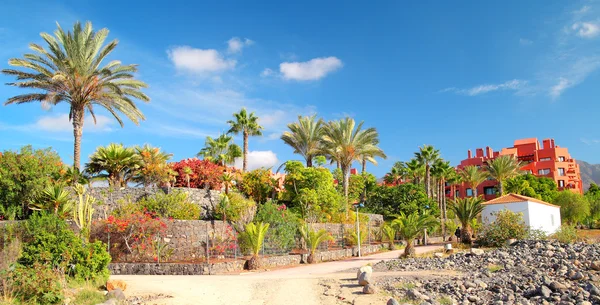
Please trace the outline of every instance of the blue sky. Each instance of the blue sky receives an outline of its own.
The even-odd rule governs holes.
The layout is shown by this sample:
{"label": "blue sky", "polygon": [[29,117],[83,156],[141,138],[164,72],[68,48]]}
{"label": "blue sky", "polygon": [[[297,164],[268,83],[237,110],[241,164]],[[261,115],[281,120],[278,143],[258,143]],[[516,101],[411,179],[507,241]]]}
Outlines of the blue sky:
{"label": "blue sky", "polygon": [[[50,5],[45,2],[4,0],[0,6],[0,67],[8,69],[7,60],[25,53],[30,42],[42,43],[39,32],[54,32],[56,22],[69,29],[76,20],[91,21],[96,29],[107,27],[110,31],[109,38],[121,41],[111,58],[140,65],[139,78],[151,86],[146,92],[153,101],[139,106],[148,118],[138,126],[128,122],[123,130],[104,112],[96,126],[87,119],[83,139],[82,161],[97,147],[117,141],[129,145],[149,143],[174,154],[174,160],[192,157],[202,148],[206,136],[216,136],[227,129],[226,121],[242,107],[256,111],[266,129],[263,138],[250,138],[251,166],[277,166],[287,159],[299,159],[279,138],[287,123],[294,121],[298,115],[316,113],[328,120],[351,116],[379,129],[382,147],[390,158],[369,169],[381,177],[395,161],[409,159],[420,144],[431,144],[440,149],[443,157],[455,164],[466,157],[467,149],[490,146],[496,150],[510,146],[516,138],[555,138],[557,145],[568,147],[574,158],[600,164],[600,131],[597,122],[600,111],[600,3],[596,1],[504,1],[493,3],[486,1],[425,1],[409,4],[399,1],[361,2],[333,1],[272,2],[224,1],[202,3],[130,1],[68,1]],[[40,104],[0,106],[0,150],[17,148],[26,144],[42,147],[53,146],[68,163],[72,156],[72,129],[66,118],[68,110],[63,104],[46,110]],[[0,85],[0,101],[24,91]],[[11,78],[0,74],[0,83],[11,82]]]}

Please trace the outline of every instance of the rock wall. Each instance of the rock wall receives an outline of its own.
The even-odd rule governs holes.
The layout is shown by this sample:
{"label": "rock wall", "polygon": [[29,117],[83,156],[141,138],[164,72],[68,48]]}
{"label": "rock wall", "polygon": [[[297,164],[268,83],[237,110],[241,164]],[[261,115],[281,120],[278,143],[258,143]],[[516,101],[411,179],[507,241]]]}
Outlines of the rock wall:
{"label": "rock wall", "polygon": [[[111,274],[116,275],[205,275],[229,273],[242,271],[246,262],[242,259],[213,263],[198,263],[194,264],[176,263],[112,263],[108,266]],[[263,257],[262,264],[263,268],[269,268],[298,265],[306,261],[306,254],[292,254],[290,255]],[[332,261],[346,258],[356,255],[356,248],[352,249],[344,249],[318,252],[316,255],[318,261]],[[366,245],[361,247],[361,253],[366,254],[378,252],[382,249],[380,245]]]}
{"label": "rock wall", "polygon": [[119,202],[130,200],[136,202],[147,196],[151,196],[158,192],[174,192],[178,191],[186,193],[190,201],[201,207],[201,217],[206,219],[210,215],[219,201],[220,191],[191,188],[147,188],[133,188],[113,189],[106,187],[95,187],[88,190],[88,193],[96,199],[99,203],[95,208],[94,219],[103,219],[108,215],[118,206]]}

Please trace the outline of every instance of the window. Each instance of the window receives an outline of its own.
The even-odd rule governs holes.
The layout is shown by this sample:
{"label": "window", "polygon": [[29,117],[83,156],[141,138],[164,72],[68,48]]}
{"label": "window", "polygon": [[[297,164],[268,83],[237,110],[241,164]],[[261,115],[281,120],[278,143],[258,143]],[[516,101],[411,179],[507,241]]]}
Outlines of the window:
{"label": "window", "polygon": [[455,192],[455,198],[459,198],[460,196],[460,192],[461,191],[457,190]]}
{"label": "window", "polygon": [[496,188],[494,187],[484,187],[484,194],[487,195],[495,195],[496,193]]}
{"label": "window", "polygon": [[563,168],[558,168],[559,176],[565,176],[565,169]]}
{"label": "window", "polygon": [[550,174],[550,169],[539,169],[538,171],[538,175],[545,175]]}
{"label": "window", "polygon": [[565,162],[565,157],[563,156],[561,156],[557,159],[559,159],[559,162]]}
{"label": "window", "polygon": [[565,186],[564,180],[558,180],[558,186],[562,188],[563,187]]}
{"label": "window", "polygon": [[479,170],[481,167],[481,165],[476,165],[476,166]]}
{"label": "window", "polygon": [[467,188],[466,191],[466,196],[469,197],[473,196],[473,190],[471,188]]}
{"label": "window", "polygon": [[445,193],[447,196],[450,195],[450,190],[446,190]]}
{"label": "window", "polygon": [[549,161],[552,159],[549,157],[545,158],[540,158],[539,162],[540,161]]}

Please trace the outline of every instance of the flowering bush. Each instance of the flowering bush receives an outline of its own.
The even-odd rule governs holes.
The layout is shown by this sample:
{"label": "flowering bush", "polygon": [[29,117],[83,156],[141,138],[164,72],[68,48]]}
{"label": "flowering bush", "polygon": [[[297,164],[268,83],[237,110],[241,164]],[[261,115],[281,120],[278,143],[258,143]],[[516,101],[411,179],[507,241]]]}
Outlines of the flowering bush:
{"label": "flowering bush", "polygon": [[146,211],[141,211],[129,215],[119,216],[109,216],[104,222],[104,230],[107,235],[107,242],[110,246],[110,250],[112,257],[118,259],[124,254],[128,254],[129,261],[157,261],[160,259],[156,254],[162,252],[155,248],[160,245],[155,242],[164,236],[167,228],[166,222],[153,214]]}
{"label": "flowering bush", "polygon": [[299,221],[297,215],[290,211],[285,204],[279,204],[274,201],[267,201],[266,203],[260,206],[254,221],[262,222],[270,224],[270,229],[267,233],[265,240],[265,246],[269,248],[274,248],[284,250],[290,250],[294,247],[299,230]]}
{"label": "flowering bush", "polygon": [[479,237],[479,242],[484,245],[498,247],[503,246],[508,239],[523,239],[527,236],[528,228],[523,219],[522,213],[515,213],[509,210],[502,210],[494,213],[496,219],[488,225],[484,226],[480,236]]}
{"label": "flowering bush", "polygon": [[219,237],[216,233],[218,233],[213,231],[211,241],[212,245],[209,249],[211,256],[215,255],[220,256],[224,256],[231,253],[236,250],[237,246],[237,237],[236,233],[231,226],[227,225],[226,226]]}
{"label": "flowering bush", "polygon": [[[178,174],[174,185],[176,187],[187,187],[188,183],[187,179],[189,178],[189,186],[192,188],[203,188],[207,187],[214,190],[220,190],[222,187],[222,180],[221,178],[226,168],[216,164],[207,160],[200,160],[196,158],[190,158],[178,162],[170,163],[171,168]],[[191,169],[191,174],[188,173]]]}

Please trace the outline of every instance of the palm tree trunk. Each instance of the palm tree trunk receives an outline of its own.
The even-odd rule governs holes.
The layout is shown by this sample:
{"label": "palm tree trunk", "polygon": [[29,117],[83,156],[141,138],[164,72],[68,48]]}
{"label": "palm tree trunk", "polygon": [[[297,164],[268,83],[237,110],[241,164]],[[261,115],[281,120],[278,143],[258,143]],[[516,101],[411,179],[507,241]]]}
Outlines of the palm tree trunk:
{"label": "palm tree trunk", "polygon": [[312,161],[312,157],[306,157],[306,167],[311,167],[313,166]]}
{"label": "palm tree trunk", "polygon": [[502,196],[503,194],[503,189],[502,180],[498,180],[498,190],[499,196]]}
{"label": "palm tree trunk", "polygon": [[413,256],[415,252],[413,244],[414,242],[414,238],[412,239],[406,239],[406,246],[404,250],[404,255],[405,257],[409,257]]}
{"label": "palm tree trunk", "polygon": [[80,162],[81,144],[82,132],[84,121],[84,109],[72,109],[72,118],[71,116],[73,126],[74,138],[74,168],[78,170],[80,169]]}
{"label": "palm tree trunk", "polygon": [[361,173],[365,173],[366,169],[366,163],[367,163],[366,159],[363,158],[362,161],[362,168]]}
{"label": "palm tree trunk", "polygon": [[342,182],[344,197],[346,204],[346,219],[348,216],[348,212],[349,208],[348,204],[348,198],[349,178],[349,167],[341,164],[341,168],[343,176],[343,180]]}
{"label": "palm tree trunk", "polygon": [[432,197],[430,189],[430,169],[429,165],[426,165],[426,178],[425,176],[426,184],[426,189],[427,197],[430,198]]}
{"label": "palm tree trunk", "polygon": [[443,240],[441,241],[445,241],[446,232],[445,225],[444,208],[443,204],[445,196],[444,187],[444,178],[440,179],[440,188],[439,188],[441,196],[440,197],[440,211],[441,227]]}
{"label": "palm tree trunk", "polygon": [[248,153],[248,138],[249,136],[247,131],[245,130],[244,129],[243,136],[243,172],[246,172],[247,167]]}
{"label": "palm tree trunk", "polygon": [[473,191],[474,197],[476,198],[478,195],[477,187],[479,186],[476,185],[471,187],[473,188]]}
{"label": "palm tree trunk", "polygon": [[472,237],[471,239],[472,232],[472,228],[471,230],[470,224],[463,224],[463,227],[461,231],[461,242],[465,244],[471,244],[472,242]]}

